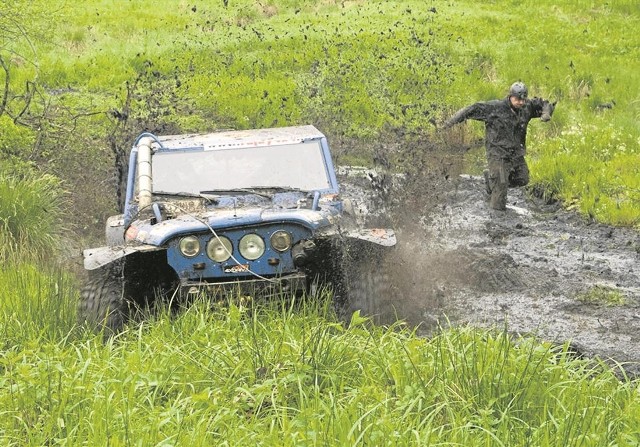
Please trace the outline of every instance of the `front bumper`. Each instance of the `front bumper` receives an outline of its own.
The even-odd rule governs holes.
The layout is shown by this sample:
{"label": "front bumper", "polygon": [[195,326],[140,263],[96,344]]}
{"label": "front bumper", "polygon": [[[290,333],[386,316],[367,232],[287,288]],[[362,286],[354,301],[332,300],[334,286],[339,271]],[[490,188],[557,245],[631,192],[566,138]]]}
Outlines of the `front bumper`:
{"label": "front bumper", "polygon": [[303,273],[297,273],[293,274],[267,278],[257,278],[253,277],[245,278],[241,278],[231,281],[212,282],[204,281],[183,280],[180,285],[181,289],[189,295],[193,295],[204,294],[208,296],[225,297],[243,296],[260,297],[264,298],[281,296],[306,292],[308,287],[307,276]]}

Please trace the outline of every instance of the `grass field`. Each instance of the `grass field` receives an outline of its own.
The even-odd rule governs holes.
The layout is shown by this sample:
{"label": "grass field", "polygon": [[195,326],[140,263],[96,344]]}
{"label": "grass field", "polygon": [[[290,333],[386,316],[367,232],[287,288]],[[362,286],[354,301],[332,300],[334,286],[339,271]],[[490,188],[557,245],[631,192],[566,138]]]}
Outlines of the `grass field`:
{"label": "grass field", "polygon": [[[533,94],[559,102],[553,120],[547,124],[535,122],[530,126],[529,156],[534,184],[545,188],[547,196],[558,198],[596,220],[626,226],[638,225],[640,212],[639,182],[640,36],[630,31],[639,27],[640,7],[633,2],[558,1],[553,3],[534,1],[449,2],[445,1],[264,1],[193,2],[152,0],[72,3],[57,1],[29,3],[34,18],[25,29],[33,34],[33,40],[17,39],[3,49],[19,52],[25,58],[4,57],[13,64],[11,81],[16,95],[10,106],[19,108],[26,83],[36,75],[44,100],[31,104],[44,109],[48,124],[30,128],[45,135],[29,139],[10,122],[0,120],[3,130],[0,145],[30,156],[76,185],[80,169],[100,175],[112,162],[114,145],[125,148],[141,130],[168,132],[276,126],[311,122],[324,131],[345,160],[371,163],[373,146],[381,140],[400,146],[407,141],[441,141],[434,126],[459,108],[472,102],[503,97],[512,81],[524,80]],[[481,160],[482,124],[471,122],[446,141],[445,145],[470,147],[472,160]]]}
{"label": "grass field", "polygon": [[[292,307],[286,301],[255,305],[195,306],[176,315],[164,310],[110,339],[76,326],[77,278],[56,260],[60,247],[79,244],[115,210],[113,162],[140,132],[200,131],[310,123],[325,131],[341,159],[369,163],[384,141],[400,153],[404,144],[466,148],[470,173],[480,170],[482,127],[471,122],[443,138],[436,126],[457,109],[472,102],[502,97],[513,80],[525,80],[533,93],[559,102],[552,122],[531,124],[528,155],[534,183],[544,186],[547,194],[599,221],[636,227],[640,221],[640,119],[639,36],[640,7],[635,2],[555,1],[310,1],[294,0],[238,1],[126,0],[81,2],[5,0],[0,11],[0,85],[9,86],[0,111],[0,421],[0,444],[9,446],[76,445],[130,446],[295,445],[634,446],[640,441],[640,397],[637,381],[619,377],[623,371],[573,355],[569,346],[552,346],[532,337],[515,338],[497,330],[447,329],[427,340],[400,323],[390,328],[375,327],[356,314],[349,329],[338,323],[325,297]],[[584,300],[614,301],[616,297],[602,290]]]}

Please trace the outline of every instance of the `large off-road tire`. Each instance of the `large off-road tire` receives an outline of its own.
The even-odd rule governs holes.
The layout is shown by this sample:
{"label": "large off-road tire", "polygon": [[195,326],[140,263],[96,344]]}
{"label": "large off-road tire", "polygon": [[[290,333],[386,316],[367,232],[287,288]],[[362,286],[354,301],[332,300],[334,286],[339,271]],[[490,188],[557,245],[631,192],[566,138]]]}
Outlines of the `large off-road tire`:
{"label": "large off-road tire", "polygon": [[111,332],[118,332],[132,318],[144,317],[160,303],[169,301],[178,283],[176,274],[166,263],[166,258],[164,252],[140,253],[130,255],[102,268],[94,270],[88,272],[88,279],[81,291],[78,312],[80,321]]}
{"label": "large off-road tire", "polygon": [[385,255],[389,249],[377,246],[373,246],[369,243],[363,242],[363,246],[351,247],[352,255],[346,254],[339,266],[340,270],[333,275],[336,280],[334,287],[334,305],[339,318],[348,323],[353,313],[359,311],[361,315],[369,317],[376,323],[385,323],[395,321],[395,314],[393,304],[395,300],[395,290],[385,264]]}
{"label": "large off-road tire", "polygon": [[350,279],[348,289],[348,295],[347,310],[351,313],[359,310],[362,315],[374,317],[376,320],[385,316],[392,293],[392,288],[389,276],[376,265],[361,267]]}
{"label": "large off-road tire", "polygon": [[127,296],[124,280],[114,269],[100,269],[88,272],[89,278],[81,291],[78,312],[78,316],[81,322],[113,332],[119,331],[130,317],[132,303],[131,298]]}

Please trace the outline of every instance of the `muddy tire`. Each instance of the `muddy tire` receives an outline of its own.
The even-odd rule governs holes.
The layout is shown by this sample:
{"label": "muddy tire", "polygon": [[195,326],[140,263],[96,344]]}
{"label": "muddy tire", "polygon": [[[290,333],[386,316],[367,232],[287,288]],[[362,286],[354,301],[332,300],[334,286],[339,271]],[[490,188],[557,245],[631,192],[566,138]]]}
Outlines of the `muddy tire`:
{"label": "muddy tire", "polygon": [[90,271],[88,280],[81,291],[78,312],[78,316],[81,323],[87,323],[98,328],[104,328],[109,331],[118,332],[129,318],[131,303],[126,295],[124,280],[110,269],[102,270]]}
{"label": "muddy tire", "polygon": [[377,262],[362,266],[358,266],[355,273],[348,279],[347,299],[343,302],[343,312],[347,318],[351,318],[352,312],[359,311],[362,316],[370,317],[377,323],[384,323],[393,319],[392,305],[393,299],[393,289],[390,277],[382,268],[381,263]]}
{"label": "muddy tire", "polygon": [[108,266],[88,272],[88,279],[81,291],[78,314],[81,323],[87,323],[99,329],[103,328],[110,332],[118,332],[128,321],[147,317],[150,311],[154,311],[160,303],[169,302],[178,284],[178,279],[175,273],[166,263],[166,254],[160,251],[146,254],[133,254]]}
{"label": "muddy tire", "polygon": [[385,260],[388,249],[381,247],[367,245],[354,247],[350,250],[357,255],[348,258],[341,265],[342,271],[334,277],[339,278],[339,284],[335,286],[334,301],[335,309],[340,319],[348,323],[353,313],[359,310],[361,315],[369,317],[376,323],[384,323],[395,320],[393,306],[395,289],[385,266]]}

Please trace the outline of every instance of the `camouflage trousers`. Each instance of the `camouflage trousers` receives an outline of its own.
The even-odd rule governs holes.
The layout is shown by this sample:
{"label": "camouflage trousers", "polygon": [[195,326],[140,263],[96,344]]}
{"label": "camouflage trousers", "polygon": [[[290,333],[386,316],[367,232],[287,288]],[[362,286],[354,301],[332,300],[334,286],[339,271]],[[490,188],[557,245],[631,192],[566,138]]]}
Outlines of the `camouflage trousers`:
{"label": "camouflage trousers", "polygon": [[529,182],[529,170],[525,160],[524,155],[512,158],[507,159],[497,158],[488,158],[488,162],[487,191],[490,192],[490,205],[492,209],[499,210],[506,210],[507,194],[508,188],[526,186]]}

